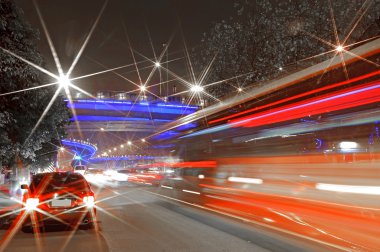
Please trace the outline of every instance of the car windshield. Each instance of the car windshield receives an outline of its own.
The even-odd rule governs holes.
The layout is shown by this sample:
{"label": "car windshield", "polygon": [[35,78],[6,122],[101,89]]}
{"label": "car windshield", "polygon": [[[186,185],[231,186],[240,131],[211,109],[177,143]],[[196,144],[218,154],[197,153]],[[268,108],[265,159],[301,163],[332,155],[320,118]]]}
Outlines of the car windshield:
{"label": "car windshield", "polygon": [[47,173],[45,174],[40,174],[35,176],[31,182],[30,189],[32,193],[37,193],[41,194],[48,193],[61,190],[66,191],[88,191],[88,186],[84,178],[78,174],[66,173]]}

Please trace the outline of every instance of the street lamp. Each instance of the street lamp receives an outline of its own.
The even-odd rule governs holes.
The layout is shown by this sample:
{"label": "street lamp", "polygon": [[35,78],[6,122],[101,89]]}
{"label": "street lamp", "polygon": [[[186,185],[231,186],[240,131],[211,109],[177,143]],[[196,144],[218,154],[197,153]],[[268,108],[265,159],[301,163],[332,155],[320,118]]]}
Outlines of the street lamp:
{"label": "street lamp", "polygon": [[342,52],[344,48],[342,48],[344,47],[340,45],[336,47],[336,51],[338,52]]}
{"label": "street lamp", "polygon": [[203,87],[198,84],[193,85],[190,89],[191,91],[195,93],[201,92],[205,89]]}
{"label": "street lamp", "polygon": [[58,82],[60,86],[61,87],[66,88],[70,85],[70,81],[68,77],[69,76],[63,75],[62,75],[58,78]]}

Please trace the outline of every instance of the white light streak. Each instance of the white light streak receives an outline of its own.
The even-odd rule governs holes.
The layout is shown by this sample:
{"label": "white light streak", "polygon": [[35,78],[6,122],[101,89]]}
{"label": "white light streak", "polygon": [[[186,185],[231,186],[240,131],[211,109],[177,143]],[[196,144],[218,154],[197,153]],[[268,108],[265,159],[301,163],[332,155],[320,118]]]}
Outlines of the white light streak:
{"label": "white light streak", "polygon": [[262,184],[263,182],[263,180],[262,179],[254,178],[235,177],[230,177],[229,176],[228,181],[233,182],[245,183],[256,184]]}
{"label": "white light streak", "polygon": [[3,96],[17,93],[33,90],[46,87],[59,84],[58,82],[52,82],[54,83],[45,84],[33,87],[20,90],[18,90],[10,92],[0,94],[0,96]]}
{"label": "white light streak", "polygon": [[39,66],[28,60],[8,50],[4,48],[0,47],[3,51],[24,62],[35,68],[40,71],[56,79],[60,78],[56,75]]}
{"label": "white light streak", "polygon": [[358,144],[355,142],[348,141],[344,141],[340,143],[339,146],[342,149],[354,149],[358,147]]}
{"label": "white light streak", "polygon": [[276,222],[272,219],[268,218],[264,218],[262,219],[268,222],[273,222],[271,223]]}
{"label": "white light streak", "polygon": [[371,186],[351,185],[330,184],[321,183],[317,183],[315,187],[319,190],[330,191],[340,192],[349,193],[363,194],[374,195],[380,195],[380,186]]}
{"label": "white light streak", "polygon": [[106,0],[103,5],[101,10],[89,32],[83,44],[75,58],[69,69],[67,73],[67,75],[70,75],[80,58],[82,54],[88,43],[88,42],[92,35],[103,13],[108,2],[108,0]]}

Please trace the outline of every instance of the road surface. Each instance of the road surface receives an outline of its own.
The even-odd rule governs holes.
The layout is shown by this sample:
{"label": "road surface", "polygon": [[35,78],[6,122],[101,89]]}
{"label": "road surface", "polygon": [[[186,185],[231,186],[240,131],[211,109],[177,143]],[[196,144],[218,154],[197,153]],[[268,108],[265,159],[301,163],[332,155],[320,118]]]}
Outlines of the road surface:
{"label": "road surface", "polygon": [[[87,252],[106,251],[242,251],[287,251],[291,252],[304,251],[326,251],[330,249],[319,245],[311,244],[288,237],[284,237],[277,233],[272,233],[259,227],[252,226],[251,224],[189,205],[177,202],[159,195],[159,191],[152,187],[130,185],[126,186],[114,188],[110,187],[101,188],[95,188],[98,204],[99,231],[87,230],[68,231],[63,228],[56,228],[40,234],[38,239],[31,233],[17,232],[3,251],[83,251]],[[1,238],[7,230],[0,230]]]}

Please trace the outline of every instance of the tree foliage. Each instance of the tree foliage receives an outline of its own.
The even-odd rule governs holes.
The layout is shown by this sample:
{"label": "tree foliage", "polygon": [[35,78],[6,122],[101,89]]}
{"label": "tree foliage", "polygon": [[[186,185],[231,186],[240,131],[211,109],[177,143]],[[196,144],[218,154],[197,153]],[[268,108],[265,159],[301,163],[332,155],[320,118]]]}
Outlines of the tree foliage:
{"label": "tree foliage", "polygon": [[282,1],[260,0],[241,0],[235,3],[236,15],[229,20],[216,23],[208,33],[204,33],[200,48],[202,49],[197,56],[197,65],[204,68],[216,54],[212,70],[208,77],[208,83],[237,77],[222,84],[211,86],[206,90],[216,97],[220,97],[235,91],[237,87],[242,87],[274,77],[282,73],[279,69],[291,70],[298,67],[303,67],[307,64],[314,63],[332,56],[331,53],[325,53],[334,49],[332,45],[337,45],[333,24],[336,24],[336,30],[340,43],[345,41],[344,45],[348,45],[380,35],[380,0],[374,0],[367,1],[361,0],[350,1],[340,0],[292,0]]}
{"label": "tree foliage", "polygon": [[[41,162],[38,152],[44,148],[48,148],[54,142],[59,142],[59,139],[65,134],[64,127],[69,118],[69,113],[61,95],[58,97],[35,132],[31,134],[33,129],[44,111],[55,91],[56,87],[50,88],[43,88],[7,95],[0,96],[0,158],[3,164],[12,165],[17,154],[25,163]],[[38,51],[35,43],[38,38],[38,32],[34,30],[24,18],[22,12],[12,0],[0,0],[0,48],[0,90],[0,94],[35,87],[48,82],[38,70],[15,57],[5,51],[5,49],[37,65],[43,65],[43,60],[41,55]],[[50,156],[55,155],[52,152]]]}

